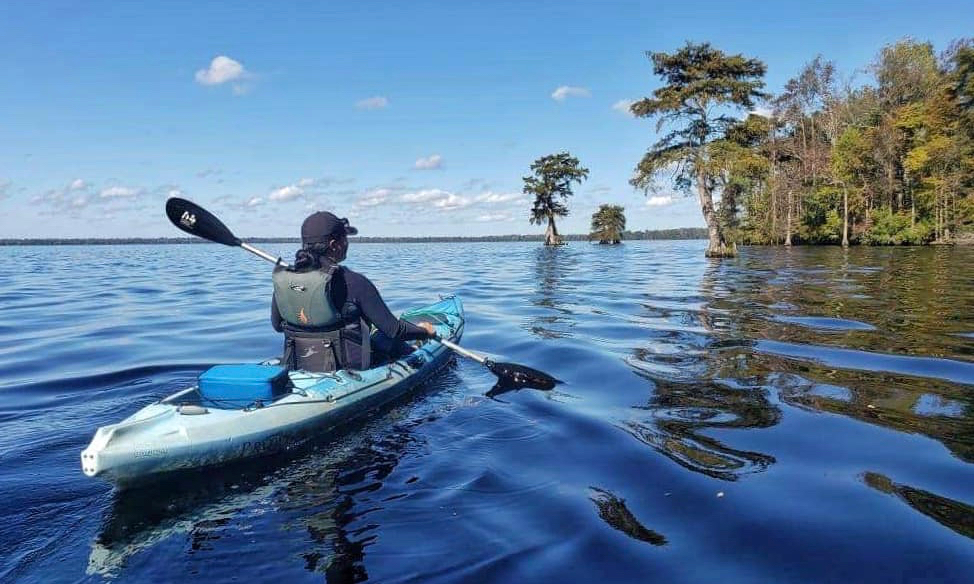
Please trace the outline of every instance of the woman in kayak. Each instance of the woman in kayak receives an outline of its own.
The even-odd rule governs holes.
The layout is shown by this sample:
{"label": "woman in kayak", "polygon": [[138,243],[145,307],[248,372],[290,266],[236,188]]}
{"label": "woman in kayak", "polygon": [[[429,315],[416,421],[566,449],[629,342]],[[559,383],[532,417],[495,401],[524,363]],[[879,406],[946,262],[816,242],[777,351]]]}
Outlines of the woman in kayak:
{"label": "woman in kayak", "polygon": [[[289,269],[278,266],[273,273],[274,291],[271,307],[271,322],[275,330],[285,334],[285,348],[282,363],[289,368],[325,372],[340,369],[369,369],[372,365],[372,344],[378,357],[395,359],[414,350],[406,341],[431,338],[435,331],[429,322],[414,324],[395,317],[382,299],[374,284],[366,277],[339,264],[347,257],[348,235],[357,235],[357,230],[345,219],[328,212],[317,212],[306,218],[301,227],[302,247],[296,254],[294,267]],[[368,334],[372,326],[378,330],[374,335]]]}

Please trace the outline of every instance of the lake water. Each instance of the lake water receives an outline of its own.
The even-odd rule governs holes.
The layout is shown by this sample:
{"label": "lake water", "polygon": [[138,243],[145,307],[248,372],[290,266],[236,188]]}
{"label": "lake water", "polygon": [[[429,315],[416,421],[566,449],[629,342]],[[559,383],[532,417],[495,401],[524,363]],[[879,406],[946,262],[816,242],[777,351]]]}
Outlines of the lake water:
{"label": "lake water", "polygon": [[[465,359],[407,398],[290,456],[212,471],[191,483],[119,493],[80,472],[79,453],[97,429],[189,384],[211,364],[258,360],[278,354],[282,342],[269,326],[270,266],[239,250],[213,245],[0,247],[0,581],[39,583],[91,581],[398,582],[973,582],[974,569],[974,248],[745,249],[735,260],[705,260],[705,242],[634,242],[612,248],[578,243],[551,250],[536,244],[353,244],[347,264],[371,277],[396,312],[456,292],[468,309],[464,346],[544,370],[565,381],[552,392],[524,390],[486,397],[494,377]],[[291,256],[291,245],[268,245],[269,252]]]}

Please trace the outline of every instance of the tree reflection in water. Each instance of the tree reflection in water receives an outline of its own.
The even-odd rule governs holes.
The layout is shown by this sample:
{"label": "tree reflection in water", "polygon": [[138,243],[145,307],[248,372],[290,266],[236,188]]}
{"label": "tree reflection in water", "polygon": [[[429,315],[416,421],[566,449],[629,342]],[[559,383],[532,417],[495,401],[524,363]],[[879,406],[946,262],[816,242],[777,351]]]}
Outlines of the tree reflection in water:
{"label": "tree reflection in water", "polygon": [[804,409],[833,413],[904,432],[922,434],[939,441],[964,461],[974,462],[974,402],[969,391],[974,382],[970,360],[974,350],[967,335],[974,327],[969,299],[974,296],[974,281],[956,267],[974,257],[974,250],[919,249],[915,250],[809,248],[790,250],[750,247],[734,262],[711,263],[700,279],[699,290],[684,290],[683,304],[660,301],[650,292],[646,306],[654,314],[683,312],[669,331],[649,331],[650,343],[635,348],[628,360],[636,373],[653,382],[655,390],[648,402],[635,408],[647,412],[623,423],[628,432],[688,468],[727,480],[762,469],[775,461],[771,455],[741,451],[701,434],[703,428],[763,428],[777,423],[780,413],[767,397]]}
{"label": "tree reflection in water", "polygon": [[[675,326],[660,340],[666,349],[656,346],[635,349],[629,362],[637,374],[653,383],[654,391],[647,404],[635,405],[630,418],[621,422],[623,429],[640,441],[651,446],[685,468],[722,480],[733,481],[745,474],[762,471],[775,462],[773,455],[734,448],[704,433],[709,428],[765,428],[775,425],[781,417],[780,409],[769,402],[766,389],[756,380],[739,369],[746,363],[747,343],[733,314],[720,304],[736,287],[735,283],[726,277],[729,270],[725,264],[713,260],[700,282],[700,296],[687,296],[682,305],[670,298],[664,306]],[[651,294],[648,310],[659,310]]]}
{"label": "tree reflection in water", "polygon": [[884,475],[873,472],[867,472],[862,476],[865,484],[883,493],[894,495],[909,505],[914,509],[959,534],[974,540],[974,507],[924,490],[896,483]]}
{"label": "tree reflection in water", "polygon": [[593,493],[590,498],[597,506],[599,515],[608,525],[634,539],[646,542],[656,546],[666,545],[667,541],[664,536],[643,526],[625,504],[625,500],[618,497],[609,491],[595,487],[591,487]]}
{"label": "tree reflection in water", "polygon": [[531,300],[533,305],[543,309],[543,313],[535,316],[526,323],[526,327],[535,335],[544,339],[558,339],[574,336],[571,330],[575,325],[574,313],[571,305],[572,299],[563,285],[563,281],[573,270],[578,268],[578,261],[569,246],[552,247],[543,246],[535,250],[535,259],[534,264],[536,288]]}

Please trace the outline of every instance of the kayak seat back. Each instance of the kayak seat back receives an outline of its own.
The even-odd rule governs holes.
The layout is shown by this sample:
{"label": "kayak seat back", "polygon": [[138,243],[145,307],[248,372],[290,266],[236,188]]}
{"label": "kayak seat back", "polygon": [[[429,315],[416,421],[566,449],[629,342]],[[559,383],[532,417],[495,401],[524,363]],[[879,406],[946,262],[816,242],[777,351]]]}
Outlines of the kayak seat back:
{"label": "kayak seat back", "polygon": [[198,377],[198,389],[202,402],[207,406],[224,409],[242,409],[259,402],[268,403],[289,392],[289,379],[285,368],[273,365],[239,364],[213,366]]}

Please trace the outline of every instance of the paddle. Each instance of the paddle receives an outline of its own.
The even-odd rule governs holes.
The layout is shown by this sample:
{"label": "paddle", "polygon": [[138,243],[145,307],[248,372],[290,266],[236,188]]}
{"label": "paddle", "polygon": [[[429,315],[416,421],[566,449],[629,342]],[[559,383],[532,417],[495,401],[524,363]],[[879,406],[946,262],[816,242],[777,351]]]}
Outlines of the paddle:
{"label": "paddle", "polygon": [[291,266],[280,258],[276,258],[240,240],[215,216],[203,208],[190,201],[176,197],[167,200],[166,207],[166,213],[171,222],[178,228],[188,233],[213,242],[233,247],[240,247],[270,262],[287,267]]}
{"label": "paddle", "polygon": [[516,389],[524,387],[543,390],[551,390],[559,381],[546,373],[523,365],[503,362],[496,362],[486,357],[473,352],[437,335],[436,339],[456,353],[476,361],[484,366],[498,377],[498,385],[505,390]]}
{"label": "paddle", "polygon": [[[173,197],[166,202],[166,213],[171,222],[182,231],[214,242],[233,247],[240,247],[279,266],[291,267],[280,258],[276,258],[240,240],[215,216],[195,203],[178,197]],[[518,364],[498,362],[468,350],[436,334],[435,338],[445,346],[457,353],[480,363],[497,376],[499,386],[514,389],[524,387],[545,390],[551,390],[559,381],[544,372]]]}

